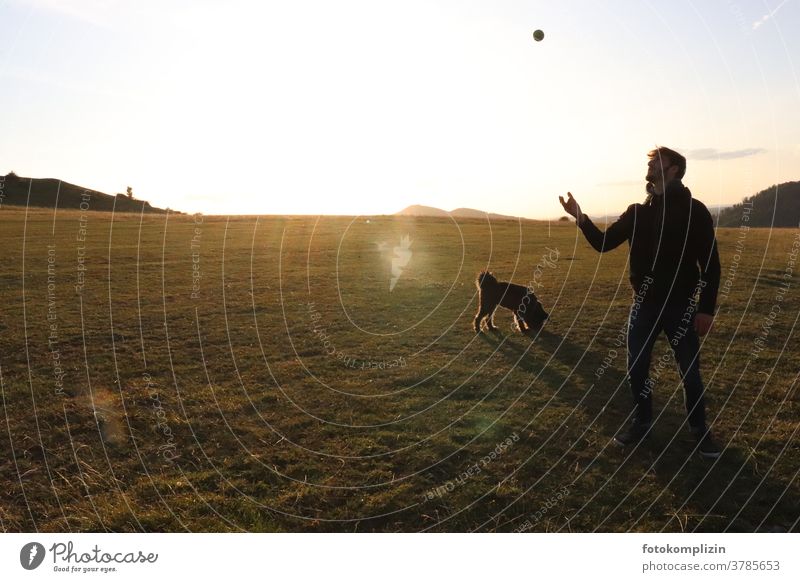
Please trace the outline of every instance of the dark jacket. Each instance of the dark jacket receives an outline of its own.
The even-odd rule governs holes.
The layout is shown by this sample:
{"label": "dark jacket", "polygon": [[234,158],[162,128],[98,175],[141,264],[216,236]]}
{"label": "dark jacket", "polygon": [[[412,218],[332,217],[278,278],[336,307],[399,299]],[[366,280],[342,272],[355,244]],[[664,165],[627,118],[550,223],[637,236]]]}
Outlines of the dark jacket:
{"label": "dark jacket", "polygon": [[720,263],[712,217],[705,205],[691,196],[691,192],[677,179],[668,185],[664,195],[654,195],[644,204],[632,204],[603,234],[586,215],[582,215],[579,225],[588,242],[600,253],[612,250],[627,240],[629,245],[630,280],[635,292],[641,289],[646,277],[652,277],[652,282],[648,280],[644,301],[685,301],[694,296],[700,285],[700,297],[697,311],[713,315],[715,309],[720,277]]}

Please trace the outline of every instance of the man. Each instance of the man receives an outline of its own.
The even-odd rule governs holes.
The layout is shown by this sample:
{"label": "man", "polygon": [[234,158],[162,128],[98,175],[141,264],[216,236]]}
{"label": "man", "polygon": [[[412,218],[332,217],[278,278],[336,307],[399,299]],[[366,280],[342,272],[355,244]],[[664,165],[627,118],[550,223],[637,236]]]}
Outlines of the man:
{"label": "man", "polygon": [[620,446],[635,445],[648,435],[652,421],[652,381],[649,376],[652,349],[659,332],[665,332],[679,368],[685,391],[685,400],[690,430],[697,440],[699,453],[706,458],[717,458],[720,453],[706,424],[703,384],[700,375],[698,336],[704,336],[712,327],[720,274],[720,264],[712,218],[706,206],[694,198],[681,181],[686,171],[686,158],[671,149],[660,147],[648,153],[647,200],[642,204],[632,204],[603,234],[582,211],[570,192],[567,200],[558,197],[566,212],[573,216],[588,242],[599,252],[608,252],[628,240],[630,280],[635,293],[628,324],[628,375],[635,406],[633,423],[613,439]]}

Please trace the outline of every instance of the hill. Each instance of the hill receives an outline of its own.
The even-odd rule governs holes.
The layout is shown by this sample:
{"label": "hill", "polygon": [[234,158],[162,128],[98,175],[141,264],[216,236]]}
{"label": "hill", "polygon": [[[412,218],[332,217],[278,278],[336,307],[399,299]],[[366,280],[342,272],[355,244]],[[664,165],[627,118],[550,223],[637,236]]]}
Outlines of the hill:
{"label": "hill", "polygon": [[[490,213],[480,210],[468,208],[458,208],[451,211],[447,211],[433,207],[421,205],[412,205],[394,214],[400,216],[422,216],[441,217],[478,218],[482,219],[488,217],[494,220],[519,220],[519,217]],[[528,220],[523,217],[522,220]]]}
{"label": "hill", "polygon": [[43,179],[20,177],[12,173],[0,178],[0,204],[7,205],[51,208],[68,209],[80,209],[82,203],[89,204],[87,210],[125,212],[165,213],[164,209],[152,207],[149,202],[128,197],[123,194],[111,195],[72,184],[56,179],[47,178]]}
{"label": "hill", "polygon": [[444,217],[449,215],[448,212],[437,208],[421,205],[412,205],[394,214],[396,215],[409,216],[427,216]]}
{"label": "hill", "polygon": [[[745,223],[751,227],[797,227],[800,222],[800,181],[793,181],[772,186],[750,197],[745,198],[743,202],[723,210],[719,213],[718,226],[725,227],[735,227]],[[748,215],[748,219],[742,219]]]}

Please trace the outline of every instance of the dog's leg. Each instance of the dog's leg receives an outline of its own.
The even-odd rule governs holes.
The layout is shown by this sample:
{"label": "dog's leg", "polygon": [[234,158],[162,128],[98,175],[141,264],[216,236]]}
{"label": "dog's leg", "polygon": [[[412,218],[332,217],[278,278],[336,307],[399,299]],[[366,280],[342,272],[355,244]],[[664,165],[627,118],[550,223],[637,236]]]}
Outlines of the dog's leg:
{"label": "dog's leg", "polygon": [[487,326],[490,331],[494,331],[498,328],[494,325],[493,320],[494,314],[496,309],[496,305],[489,310],[489,313],[487,319]]}
{"label": "dog's leg", "polygon": [[475,316],[473,325],[475,333],[480,333],[481,322],[483,318],[487,315],[487,311],[484,305],[480,305],[479,310],[476,316]]}
{"label": "dog's leg", "polygon": [[521,333],[525,334],[527,330],[526,327],[524,320],[515,312],[514,315],[515,321],[517,325],[518,329]]}

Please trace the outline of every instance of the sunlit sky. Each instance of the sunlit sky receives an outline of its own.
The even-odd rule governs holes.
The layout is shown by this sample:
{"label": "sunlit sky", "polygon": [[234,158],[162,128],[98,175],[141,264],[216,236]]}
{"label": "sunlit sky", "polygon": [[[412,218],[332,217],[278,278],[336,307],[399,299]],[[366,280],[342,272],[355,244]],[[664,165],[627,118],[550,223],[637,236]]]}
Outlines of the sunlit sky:
{"label": "sunlit sky", "polygon": [[[678,149],[688,156],[687,186],[708,205],[732,203],[776,183],[800,178],[800,0],[588,1],[562,2],[526,0],[320,0],[242,1],[0,0],[0,173],[56,178],[113,194],[132,185],[135,195],[157,206],[219,214],[389,214],[415,203],[449,209],[464,207],[533,218],[560,216],[557,196],[571,190],[587,212],[610,215],[643,198],[647,151],[658,144]],[[542,42],[532,40],[536,28],[546,33]]]}

